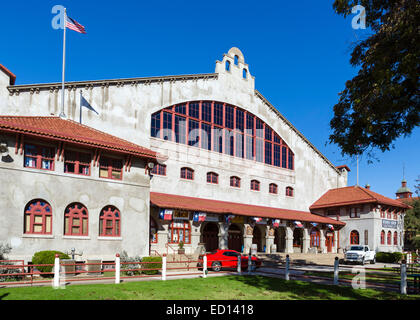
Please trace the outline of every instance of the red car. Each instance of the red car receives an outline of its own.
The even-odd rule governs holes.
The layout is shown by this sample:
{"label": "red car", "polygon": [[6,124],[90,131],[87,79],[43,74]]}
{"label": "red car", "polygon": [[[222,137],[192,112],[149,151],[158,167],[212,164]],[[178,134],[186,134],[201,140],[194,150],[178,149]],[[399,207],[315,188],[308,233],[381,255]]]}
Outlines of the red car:
{"label": "red car", "polygon": [[[207,268],[217,272],[224,268],[232,268],[237,269],[238,257],[239,255],[241,258],[241,270],[246,270],[248,267],[248,256],[233,250],[222,250],[218,249],[214,251],[213,250],[210,254],[206,254],[207,258]],[[257,257],[253,256],[251,258],[251,263],[254,268],[257,268],[261,266],[261,261]],[[200,255],[198,259],[199,261],[197,267],[202,270],[203,262],[203,255]]]}

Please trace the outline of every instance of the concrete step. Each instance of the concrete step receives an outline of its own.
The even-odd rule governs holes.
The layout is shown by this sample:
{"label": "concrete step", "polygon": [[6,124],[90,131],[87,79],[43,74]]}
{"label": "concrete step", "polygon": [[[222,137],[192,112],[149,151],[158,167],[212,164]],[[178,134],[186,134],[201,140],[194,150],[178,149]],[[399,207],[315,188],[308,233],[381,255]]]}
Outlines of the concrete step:
{"label": "concrete step", "polygon": [[[291,264],[309,264],[330,265],[334,265],[335,257],[337,257],[340,259],[344,258],[344,254],[338,254],[328,253],[318,254],[290,253],[289,256]],[[286,260],[286,253],[280,253],[272,254],[258,253],[257,255],[262,261],[264,266],[283,265]]]}

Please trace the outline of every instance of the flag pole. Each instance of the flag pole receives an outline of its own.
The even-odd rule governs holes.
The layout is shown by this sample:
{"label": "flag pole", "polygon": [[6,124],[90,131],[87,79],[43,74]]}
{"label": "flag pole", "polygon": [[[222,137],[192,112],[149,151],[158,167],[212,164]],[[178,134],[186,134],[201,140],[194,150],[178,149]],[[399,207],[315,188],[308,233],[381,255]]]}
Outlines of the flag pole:
{"label": "flag pole", "polygon": [[60,115],[61,118],[65,118],[66,116],[64,112],[65,96],[65,64],[66,44],[66,24],[67,20],[66,7],[64,10],[64,18],[63,25],[64,23],[63,30],[63,55],[62,74],[62,109]]}
{"label": "flag pole", "polygon": [[80,90],[80,124],[82,124],[82,90]]}

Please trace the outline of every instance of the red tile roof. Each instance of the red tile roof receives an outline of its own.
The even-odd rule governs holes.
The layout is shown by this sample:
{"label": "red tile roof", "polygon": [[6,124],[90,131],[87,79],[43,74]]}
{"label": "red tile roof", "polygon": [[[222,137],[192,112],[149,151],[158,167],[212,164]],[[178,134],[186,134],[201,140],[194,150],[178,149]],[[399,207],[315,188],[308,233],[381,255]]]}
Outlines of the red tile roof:
{"label": "red tile roof", "polygon": [[328,190],[325,194],[310,206],[309,210],[316,209],[325,208],[359,204],[370,203],[375,203],[398,207],[403,208],[409,208],[409,206],[396,200],[389,198],[365,188],[358,186],[349,186],[351,187],[346,187]]}
{"label": "red tile roof", "polygon": [[0,116],[0,131],[19,133],[32,136],[40,137],[52,140],[57,140],[92,147],[104,149],[120,153],[129,154],[140,157],[155,160],[158,158],[157,153],[153,151],[117,137],[78,123],[72,120],[67,120],[53,116],[49,117],[33,116]]}
{"label": "red tile roof", "polygon": [[9,70],[4,66],[1,63],[0,65],[0,70],[1,70],[7,74],[10,78],[10,85],[14,85],[15,84],[16,76],[17,75],[15,75]]}
{"label": "red tile roof", "polygon": [[341,166],[336,166],[337,169],[345,168],[349,173],[351,171],[347,165],[339,165]]}
{"label": "red tile roof", "polygon": [[162,208],[196,211],[201,211],[209,213],[224,214],[230,214],[246,216],[269,218],[273,218],[285,220],[294,220],[310,222],[324,223],[345,226],[344,222],[339,221],[307,212],[285,209],[261,206],[215,200],[191,197],[169,194],[151,192],[150,196],[150,200],[152,204]]}

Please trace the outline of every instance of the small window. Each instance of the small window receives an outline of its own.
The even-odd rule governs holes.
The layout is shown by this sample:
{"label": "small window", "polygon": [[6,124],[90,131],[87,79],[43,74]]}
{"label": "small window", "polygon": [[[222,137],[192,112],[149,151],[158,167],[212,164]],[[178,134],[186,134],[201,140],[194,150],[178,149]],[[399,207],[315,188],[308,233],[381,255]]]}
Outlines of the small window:
{"label": "small window", "polygon": [[162,164],[156,164],[153,168],[151,172],[153,175],[157,175],[166,176],[166,165]]}
{"label": "small window", "polygon": [[252,180],[251,183],[251,190],[256,191],[260,191],[260,182],[256,180]]}
{"label": "small window", "polygon": [[291,187],[286,187],[286,196],[291,197],[295,196],[294,195],[294,189]]}
{"label": "small window", "polygon": [[247,79],[247,70],[245,69],[243,69],[243,78],[246,79]]}
{"label": "small window", "polygon": [[105,178],[118,180],[122,180],[122,171],[123,163],[121,159],[115,159],[111,158],[101,157],[100,162],[99,178]]}
{"label": "small window", "polygon": [[89,176],[90,174],[91,155],[90,154],[72,151],[66,151],[65,153],[64,170],[65,173],[70,173],[84,175]]}
{"label": "small window", "polygon": [[388,231],[387,236],[387,245],[391,245],[391,241],[392,235],[391,231]]}
{"label": "small window", "polygon": [[394,239],[393,237],[394,242],[394,246],[397,246],[398,244],[398,235],[396,231],[394,233]]}
{"label": "small window", "polygon": [[171,243],[178,243],[182,241],[185,244],[190,244],[191,242],[191,227],[189,223],[190,222],[179,220],[174,220],[169,227],[168,238],[168,242]]}
{"label": "small window", "polygon": [[350,218],[360,218],[360,216],[361,208],[350,208]]}
{"label": "small window", "polygon": [[230,178],[230,186],[233,187],[240,188],[240,183],[241,179],[239,177],[233,176],[231,177]]}
{"label": "small window", "polygon": [[353,245],[358,245],[359,243],[359,235],[358,231],[354,230],[352,232],[351,230],[350,237],[350,244]]}
{"label": "small window", "polygon": [[230,71],[230,61],[227,60],[225,66],[226,71]]}
{"label": "small window", "polygon": [[383,229],[381,232],[381,238],[380,239],[381,245],[384,245],[385,243],[385,232]]}
{"label": "small window", "polygon": [[70,205],[65,209],[64,228],[64,235],[81,236],[88,236],[88,213],[87,208],[83,205],[79,203],[74,203]]}
{"label": "small window", "polygon": [[119,210],[113,206],[106,206],[101,212],[99,219],[99,236],[104,236],[115,237],[120,236],[121,232],[120,224],[121,216]]}
{"label": "small window", "polygon": [[213,172],[208,172],[207,175],[207,183],[216,184],[218,184],[218,174]]}
{"label": "small window", "polygon": [[238,65],[239,58],[236,54],[234,57],[234,64],[237,65]]}
{"label": "small window", "polygon": [[24,159],[24,167],[39,169],[54,171],[54,159],[55,155],[54,152],[55,148],[49,147],[39,146],[30,144],[26,144],[24,150],[25,150]]}
{"label": "small window", "polygon": [[276,184],[272,183],[269,186],[269,193],[274,194],[278,194],[278,186]]}
{"label": "small window", "polygon": [[185,168],[181,168],[181,171],[180,176],[182,179],[193,180],[194,180],[194,170],[190,168],[184,167]]}

